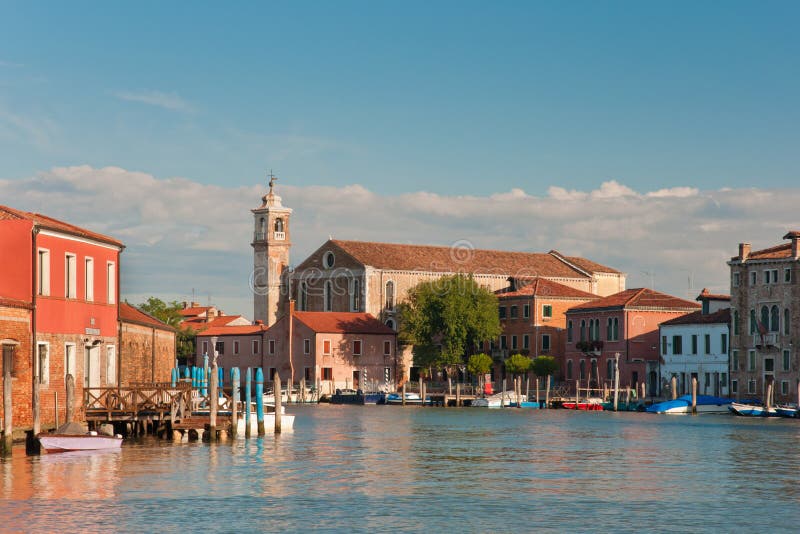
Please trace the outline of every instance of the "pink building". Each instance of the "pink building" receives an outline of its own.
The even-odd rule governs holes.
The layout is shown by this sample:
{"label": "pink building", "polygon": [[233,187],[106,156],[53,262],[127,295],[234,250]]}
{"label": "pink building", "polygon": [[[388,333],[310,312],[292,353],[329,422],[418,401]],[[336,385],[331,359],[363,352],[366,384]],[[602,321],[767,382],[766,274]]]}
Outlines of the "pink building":
{"label": "pink building", "polygon": [[563,374],[568,386],[573,389],[576,380],[582,380],[582,388],[588,383],[590,387],[602,388],[603,384],[610,384],[614,378],[614,361],[619,356],[620,387],[635,386],[645,381],[649,392],[658,392],[659,380],[659,323],[700,310],[700,304],[645,288],[627,290],[610,296],[573,307],[567,311],[567,330]]}

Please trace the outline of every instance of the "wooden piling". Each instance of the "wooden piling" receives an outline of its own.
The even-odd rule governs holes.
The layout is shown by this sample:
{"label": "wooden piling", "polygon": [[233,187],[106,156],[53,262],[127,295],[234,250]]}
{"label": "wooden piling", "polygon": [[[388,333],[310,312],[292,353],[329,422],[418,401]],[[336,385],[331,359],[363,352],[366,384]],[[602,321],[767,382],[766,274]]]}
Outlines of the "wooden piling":
{"label": "wooden piling", "polygon": [[256,368],[255,380],[256,404],[257,426],[257,430],[258,436],[264,436],[265,434],[264,412],[263,403],[263,391],[264,377],[262,368]]}
{"label": "wooden piling", "polygon": [[697,378],[692,376],[692,405],[691,409],[693,415],[697,413]]}
{"label": "wooden piling", "polygon": [[234,367],[232,370],[232,387],[231,410],[231,436],[236,439],[238,432],[239,407],[240,395],[240,371],[238,367]]}
{"label": "wooden piling", "polygon": [[502,381],[501,400],[501,408],[504,408],[505,406],[506,389],[507,385],[507,379],[503,377]]}
{"label": "wooden piling", "polygon": [[540,378],[537,376],[535,380],[536,395],[535,399],[537,408],[541,408],[540,401],[540,382]]}
{"label": "wooden piling", "polygon": [[213,365],[210,377],[210,383],[209,402],[210,406],[209,441],[216,441],[217,433],[217,417],[219,397],[218,396],[218,382],[219,378],[216,365]]}
{"label": "wooden piling", "polygon": [[54,424],[55,422],[55,428],[59,428],[59,410],[58,393],[56,390],[54,393],[54,409],[55,419]]}
{"label": "wooden piling", "polygon": [[521,377],[516,377],[515,379],[515,383],[516,407],[519,408],[521,403],[521,387],[522,381]]}
{"label": "wooden piling", "polygon": [[426,386],[425,382],[421,380],[421,406],[425,406],[426,392]]}
{"label": "wooden piling", "polygon": [[670,382],[672,400],[676,400],[677,398],[677,377],[673,375]]}
{"label": "wooden piling", "polygon": [[401,405],[404,406],[405,406],[406,402],[406,383],[404,382],[402,386],[402,392]]}
{"label": "wooden piling", "polygon": [[281,433],[281,426],[282,420],[281,415],[282,405],[281,401],[282,401],[280,392],[281,390],[281,380],[277,369],[274,376],[274,391],[276,391],[275,400],[275,406],[274,429],[275,434]]}
{"label": "wooden piling", "polygon": [[614,377],[614,389],[613,408],[615,412],[618,411],[619,393],[619,353],[617,353],[615,358]]}
{"label": "wooden piling", "polygon": [[640,398],[643,402],[647,395],[646,383],[643,381],[641,384],[641,394]]}
{"label": "wooden piling", "polygon": [[10,364],[13,360],[13,351],[10,356],[5,350],[3,368],[3,438],[1,451],[4,456],[10,456],[12,451],[13,435],[12,388],[12,377]]}
{"label": "wooden piling", "polygon": [[450,376],[448,376],[448,395],[452,396],[452,380]]}
{"label": "wooden piling", "polygon": [[251,404],[252,394],[251,387],[252,379],[252,368],[249,367],[246,369],[245,380],[245,437],[249,439],[251,436],[251,419],[252,415]]}
{"label": "wooden piling", "polygon": [[[461,394],[461,383],[457,381],[456,388],[456,407],[460,407],[462,405]],[[799,390],[800,392],[800,388],[799,386]]]}
{"label": "wooden piling", "polygon": [[305,377],[300,380],[299,403],[305,403],[306,401],[305,392],[306,394],[306,386]]}
{"label": "wooden piling", "polygon": [[769,415],[772,405],[773,384],[774,383],[770,382],[767,387],[766,400],[765,405],[766,403],[766,415]]}
{"label": "wooden piling", "polygon": [[546,391],[545,408],[549,408],[549,396],[551,384],[551,375],[548,375],[546,381]]}

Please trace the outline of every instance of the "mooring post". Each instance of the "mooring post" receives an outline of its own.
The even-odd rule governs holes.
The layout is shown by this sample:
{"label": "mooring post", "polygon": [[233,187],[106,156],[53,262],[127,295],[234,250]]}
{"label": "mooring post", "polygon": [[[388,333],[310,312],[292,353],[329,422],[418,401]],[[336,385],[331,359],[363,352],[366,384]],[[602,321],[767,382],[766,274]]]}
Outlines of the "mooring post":
{"label": "mooring post", "polygon": [[251,438],[251,407],[252,393],[251,389],[252,375],[252,368],[248,367],[246,370],[245,381],[245,438]]}
{"label": "mooring post", "polygon": [[502,388],[500,398],[501,396],[501,408],[505,407],[506,390],[507,384],[507,379],[503,377],[502,382]]}
{"label": "mooring post", "polygon": [[423,380],[421,376],[419,379],[419,392],[421,399],[421,405],[424,406],[424,397]]}
{"label": "mooring post", "polygon": [[171,387],[174,388],[176,387],[178,378],[178,369],[176,368],[172,368],[171,371]]}
{"label": "mooring post", "polygon": [[406,402],[406,385],[405,381],[402,385],[402,390],[401,405],[404,406],[405,406]]}
{"label": "mooring post", "polygon": [[3,440],[1,449],[4,456],[10,456],[12,452],[13,437],[12,392],[12,379],[11,366],[8,364],[12,361],[13,349],[10,355],[4,347],[3,354],[4,359],[3,366]]}
{"label": "mooring post", "polygon": [[256,404],[257,430],[258,436],[265,436],[264,413],[263,397],[264,383],[264,377],[262,368],[256,368],[255,381]]}
{"label": "mooring post", "polygon": [[618,411],[619,391],[619,353],[616,353],[615,357],[614,380],[614,392],[613,407],[615,412]]}
{"label": "mooring post", "polygon": [[692,391],[691,410],[692,414],[697,414],[697,378],[692,376]]}
{"label": "mooring post", "polygon": [[457,407],[461,406],[462,403],[461,398],[461,383],[457,381],[456,386],[456,405]]}
{"label": "mooring post", "polygon": [[549,396],[551,384],[551,375],[547,375],[546,382],[546,388],[545,409],[549,409]]}
{"label": "mooring post", "polygon": [[216,441],[217,433],[216,435],[217,427],[217,415],[219,399],[218,394],[218,374],[215,366],[213,366],[211,374],[209,400],[210,407],[209,440],[212,442]]}
{"label": "mooring post", "polygon": [[232,379],[231,424],[231,435],[235,438],[238,434],[239,407],[240,395],[240,371],[238,367],[232,367]]}
{"label": "mooring post", "polygon": [[425,406],[426,402],[426,385],[424,381],[421,381],[421,396],[422,402],[421,406]]}
{"label": "mooring post", "polygon": [[299,391],[299,397],[298,402],[303,403],[303,405],[306,401],[306,397],[305,395],[306,385],[305,378],[301,378],[300,382]]}
{"label": "mooring post", "polygon": [[448,376],[448,395],[452,395],[452,380],[450,376]]}
{"label": "mooring post", "polygon": [[72,422],[74,406],[74,390],[75,388],[74,377],[72,374],[68,374],[66,378],[66,389],[65,412],[65,422],[68,423]]}
{"label": "mooring post", "polygon": [[671,394],[672,400],[676,400],[677,398],[677,377],[673,375],[671,378],[670,387],[671,385]]}
{"label": "mooring post", "polygon": [[275,434],[281,433],[281,426],[282,420],[281,415],[282,407],[281,400],[282,402],[280,391],[281,393],[281,380],[277,369],[274,376],[274,390],[276,393],[274,397],[275,399],[275,405],[274,430]]}
{"label": "mooring post", "polygon": [[766,400],[765,404],[766,406],[766,414],[768,417],[771,410],[772,404],[773,384],[774,383],[770,382],[767,387]]}

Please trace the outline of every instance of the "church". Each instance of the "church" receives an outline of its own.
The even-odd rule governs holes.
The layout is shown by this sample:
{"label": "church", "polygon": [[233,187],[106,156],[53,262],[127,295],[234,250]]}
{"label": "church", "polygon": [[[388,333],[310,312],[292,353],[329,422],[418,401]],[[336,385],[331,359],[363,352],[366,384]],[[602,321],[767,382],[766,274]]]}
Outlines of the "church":
{"label": "church", "polygon": [[[518,252],[474,249],[464,241],[452,246],[413,245],[329,239],[290,272],[291,226],[292,209],[284,206],[274,189],[275,181],[273,176],[261,205],[253,210],[254,228],[252,246],[254,250],[254,268],[252,280],[254,296],[254,319],[270,327],[288,312],[290,297],[298,311],[367,313],[397,332],[398,326],[397,305],[406,299],[409,291],[419,283],[454,274],[469,274],[482,285],[495,292],[517,290],[541,278],[585,293],[604,297],[625,290],[626,274],[584,258],[566,255],[554,250],[544,253]],[[412,363],[410,347],[397,356],[400,360],[398,382],[408,379]]]}

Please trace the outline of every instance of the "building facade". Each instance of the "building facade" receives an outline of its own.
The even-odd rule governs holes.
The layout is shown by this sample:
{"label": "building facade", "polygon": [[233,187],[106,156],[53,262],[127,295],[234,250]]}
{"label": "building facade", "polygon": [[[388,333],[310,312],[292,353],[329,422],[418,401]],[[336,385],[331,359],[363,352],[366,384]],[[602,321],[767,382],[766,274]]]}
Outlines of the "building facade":
{"label": "building facade", "polygon": [[120,331],[119,350],[119,386],[126,386],[134,383],[151,382],[167,382],[171,380],[171,371],[176,365],[176,330],[168,325],[123,301],[119,311]]}
{"label": "building facade", "polygon": [[737,398],[765,398],[768,386],[772,383],[775,402],[796,401],[800,368],[795,341],[800,339],[800,324],[797,319],[800,315],[800,287],[797,281],[800,271],[800,231],[791,231],[782,237],[789,242],[753,252],[749,243],[740,243],[739,253],[728,262],[731,274],[731,356],[730,360],[731,394]]}
{"label": "building facade", "polygon": [[566,312],[567,328],[563,375],[568,387],[573,388],[576,380],[580,380],[583,387],[601,388],[613,383],[615,363],[618,359],[620,387],[636,387],[645,382],[647,391],[652,395],[658,395],[660,390],[659,369],[659,325],[663,322],[700,310],[699,304],[646,288],[629,290],[573,307]]}
{"label": "building facade", "polygon": [[6,261],[0,263],[0,304],[3,304],[0,336],[3,346],[3,382],[10,381],[13,404],[12,425],[14,429],[36,428],[32,408],[32,382],[37,380],[40,393],[40,427],[45,428],[55,423],[55,395],[61,398],[59,420],[65,421],[66,375],[71,374],[75,380],[75,419],[82,418],[81,408],[84,388],[118,384],[118,322],[119,260],[123,245],[115,239],[42,215],[0,206],[0,240]]}

